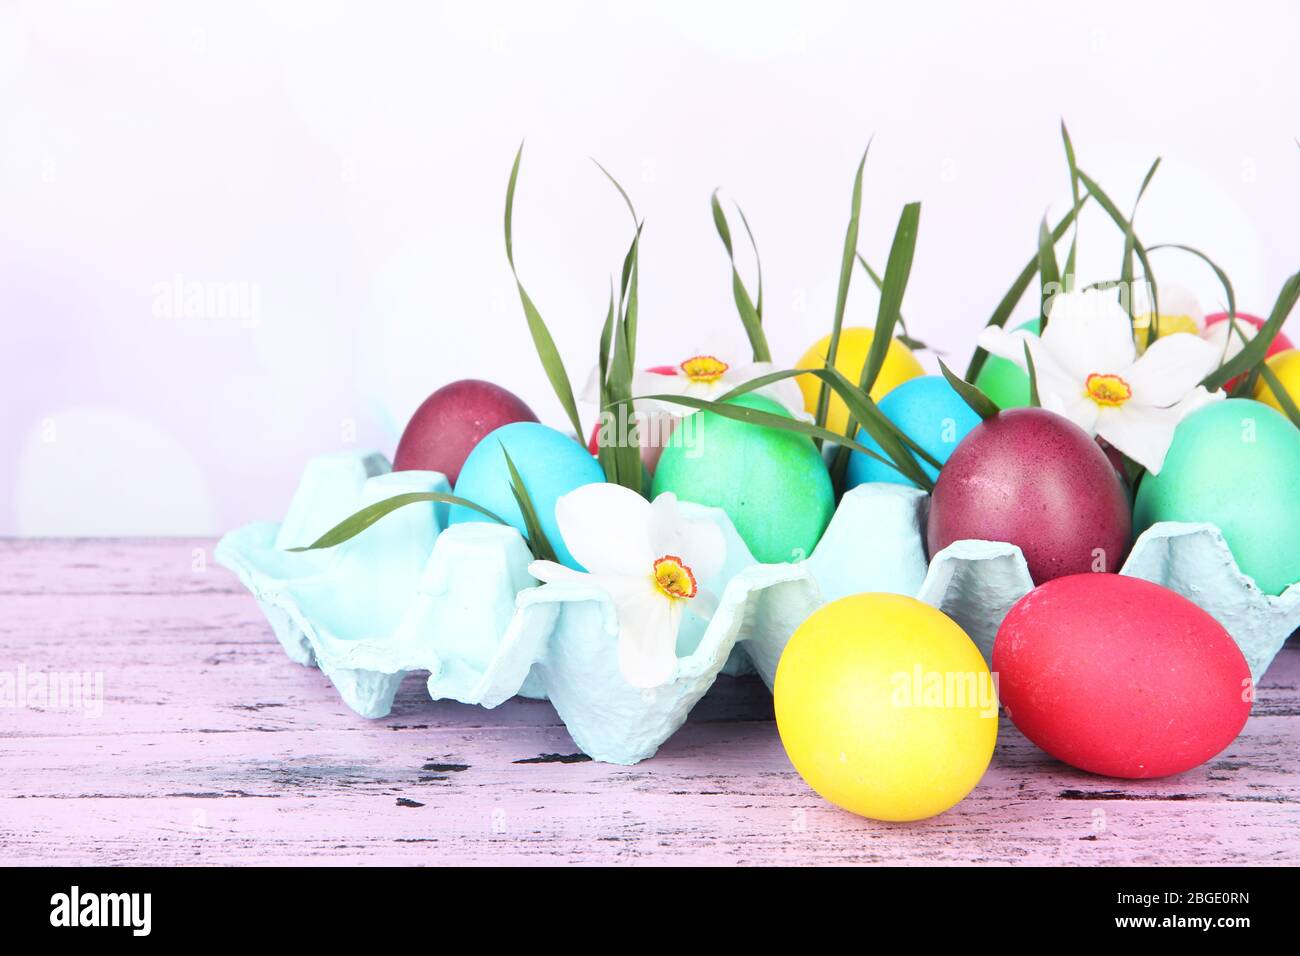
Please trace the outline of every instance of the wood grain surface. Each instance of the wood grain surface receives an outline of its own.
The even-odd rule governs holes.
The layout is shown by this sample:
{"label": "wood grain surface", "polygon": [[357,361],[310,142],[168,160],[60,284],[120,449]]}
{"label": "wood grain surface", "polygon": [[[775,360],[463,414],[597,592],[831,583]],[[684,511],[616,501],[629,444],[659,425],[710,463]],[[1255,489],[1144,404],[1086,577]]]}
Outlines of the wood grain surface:
{"label": "wood grain surface", "polygon": [[598,764],[580,756],[550,704],[516,699],[494,710],[429,700],[418,674],[404,683],[391,716],[372,722],[348,712],[323,674],[287,660],[252,600],[229,573],[211,562],[211,540],[55,541],[0,541],[0,675],[42,680],[75,673],[91,698],[100,679],[103,700],[25,700],[0,707],[0,862],[11,864],[988,864],[1295,864],[1300,859],[1300,649],[1293,640],[1266,675],[1246,730],[1225,752],[1193,772],[1149,783],[1108,780],[1073,770],[1042,754],[1004,720],[993,764],[977,790],[950,812],[921,823],[894,826],[857,818],[820,800],[789,766],[776,733],[770,695],[758,680],[722,678],[657,757],[631,768]]}

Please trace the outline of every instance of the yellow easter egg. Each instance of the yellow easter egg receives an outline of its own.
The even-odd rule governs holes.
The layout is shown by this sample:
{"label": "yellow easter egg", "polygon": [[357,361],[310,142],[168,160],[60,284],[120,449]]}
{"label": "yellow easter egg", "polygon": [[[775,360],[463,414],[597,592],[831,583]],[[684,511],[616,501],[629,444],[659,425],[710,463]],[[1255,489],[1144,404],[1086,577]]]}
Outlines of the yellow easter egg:
{"label": "yellow easter egg", "polygon": [[[1293,403],[1300,407],[1300,349],[1289,349],[1275,354],[1266,361],[1267,366],[1276,376]],[[1279,410],[1284,411],[1280,401],[1262,375],[1256,384],[1254,398]]]}
{"label": "yellow easter egg", "polygon": [[[1202,328],[1195,315],[1179,314],[1161,314],[1158,320],[1158,338],[1164,338],[1175,333],[1201,334]],[[1149,343],[1152,314],[1146,313],[1135,317],[1133,325],[1136,343],[1139,353],[1144,352]]]}
{"label": "yellow easter egg", "polygon": [[825,799],[856,814],[883,821],[912,821],[939,814],[959,802],[977,785],[991,760],[998,729],[997,699],[988,668],[976,645],[955,622],[940,611],[911,597],[869,592],[844,598],[820,608],[795,631],[779,662],[774,683],[775,714],[779,732],[789,758],[804,780]]}
{"label": "yellow easter egg", "polygon": [[[879,375],[869,395],[877,401],[902,382],[923,375],[924,370],[911,351],[895,338],[890,344]],[[869,328],[842,328],[836,354],[835,368],[855,384],[859,381],[873,338],[873,330]],[[824,368],[830,342],[829,334],[811,346],[797,364],[798,369]],[[840,397],[832,393],[828,412],[827,427],[842,434],[848,426],[848,410]],[[816,414],[819,397],[821,381],[814,376],[801,376],[796,379],[803,393],[806,411]]]}

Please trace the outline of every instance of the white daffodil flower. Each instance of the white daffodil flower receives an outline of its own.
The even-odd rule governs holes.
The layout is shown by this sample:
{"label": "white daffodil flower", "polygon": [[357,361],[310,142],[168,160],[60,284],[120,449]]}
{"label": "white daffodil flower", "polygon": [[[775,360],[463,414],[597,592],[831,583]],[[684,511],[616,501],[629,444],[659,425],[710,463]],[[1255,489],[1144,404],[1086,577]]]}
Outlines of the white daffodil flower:
{"label": "white daffodil flower", "polygon": [[632,685],[645,688],[658,686],[671,679],[676,667],[676,643],[683,612],[688,610],[706,621],[717,607],[717,597],[700,585],[721,571],[725,558],[725,541],[721,530],[711,521],[683,518],[675,495],[666,492],[651,502],[623,486],[599,482],[580,487],[556,500],[556,520],[568,551],[588,571],[579,572],[553,562],[534,561],[528,571],[542,582],[592,583],[606,592],[615,607],[619,628],[618,654],[621,672]]}
{"label": "white daffodil flower", "polygon": [[1102,438],[1153,473],[1160,472],[1177,424],[1192,411],[1224,396],[1221,391],[1209,392],[1198,383],[1218,366],[1219,356],[1214,347],[1194,334],[1176,333],[1157,339],[1139,358],[1128,314],[1109,294],[1098,289],[1057,294],[1051,302],[1047,326],[1041,338],[1027,332],[988,327],[979,336],[979,347],[1027,368],[1023,347],[1027,342],[1034,362],[1041,405],[1072,420],[1090,434]]}
{"label": "white daffodil flower", "polygon": [[[726,342],[712,342],[691,352],[675,365],[661,365],[634,372],[632,387],[634,395],[664,394],[685,396],[714,402],[734,388],[778,370],[773,363],[750,361],[748,347]],[[805,409],[802,393],[792,377],[758,388],[756,392],[775,401],[800,420],[812,420]],[[649,411],[662,411],[680,417],[693,413],[697,409],[667,401],[637,403]],[[583,398],[593,402],[598,400],[598,374],[594,369],[583,392]]]}

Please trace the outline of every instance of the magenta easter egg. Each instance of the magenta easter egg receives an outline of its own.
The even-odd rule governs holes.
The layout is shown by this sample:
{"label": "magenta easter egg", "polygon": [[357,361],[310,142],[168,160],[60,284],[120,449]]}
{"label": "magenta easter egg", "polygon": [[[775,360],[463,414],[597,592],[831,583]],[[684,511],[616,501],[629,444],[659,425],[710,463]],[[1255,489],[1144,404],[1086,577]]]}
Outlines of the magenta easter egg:
{"label": "magenta easter egg", "polygon": [[1080,428],[1063,417],[1039,408],[1008,409],[980,423],[958,444],[941,471],[931,497],[926,537],[931,557],[957,540],[970,539],[1015,543],[1021,549],[1034,582],[1040,584],[1060,576],[1089,571],[1118,571],[1129,549],[1132,520],[1127,491],[1103,449]]}
{"label": "magenta easter egg", "polygon": [[1176,592],[1143,580],[1122,575],[1083,574],[1059,578],[1033,590],[1012,607],[998,630],[991,659],[1002,705],[1023,734],[1047,753],[1079,769],[1107,776],[1138,779],[1176,774],[1200,765],[1227,747],[1245,725],[1253,697],[1249,667],[1234,640],[1213,617]]}
{"label": "magenta easter egg", "polygon": [[393,463],[394,471],[425,470],[442,472],[453,485],[468,454],[484,436],[504,425],[519,421],[538,422],[535,414],[521,399],[505,389],[485,381],[469,379],[449,383],[431,394],[418,408],[407,425],[398,444]]}

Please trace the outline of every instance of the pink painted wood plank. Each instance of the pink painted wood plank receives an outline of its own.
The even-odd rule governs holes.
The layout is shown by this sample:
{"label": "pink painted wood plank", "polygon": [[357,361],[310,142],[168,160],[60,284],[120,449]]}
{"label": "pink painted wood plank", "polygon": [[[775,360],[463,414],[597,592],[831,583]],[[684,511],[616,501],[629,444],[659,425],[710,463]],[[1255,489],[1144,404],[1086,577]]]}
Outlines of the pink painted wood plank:
{"label": "pink painted wood plank", "polygon": [[1005,721],[993,765],[976,792],[951,812],[915,825],[891,825],[862,820],[828,805],[808,789],[786,761],[772,719],[770,695],[757,680],[722,680],[656,758],[631,768],[570,759],[577,751],[549,704],[516,699],[494,710],[428,700],[418,676],[406,681],[390,718],[368,722],[348,712],[322,674],[287,661],[253,603],[227,572],[210,564],[211,541],[0,541],[0,671],[89,672],[103,677],[102,716],[38,705],[0,711],[0,863],[402,864],[467,863],[942,863],[1195,864],[1300,862],[1300,647],[1288,646],[1263,681],[1253,715],[1241,737],[1211,763],[1176,778],[1136,783],[1107,780],[1071,770],[1038,751]]}

